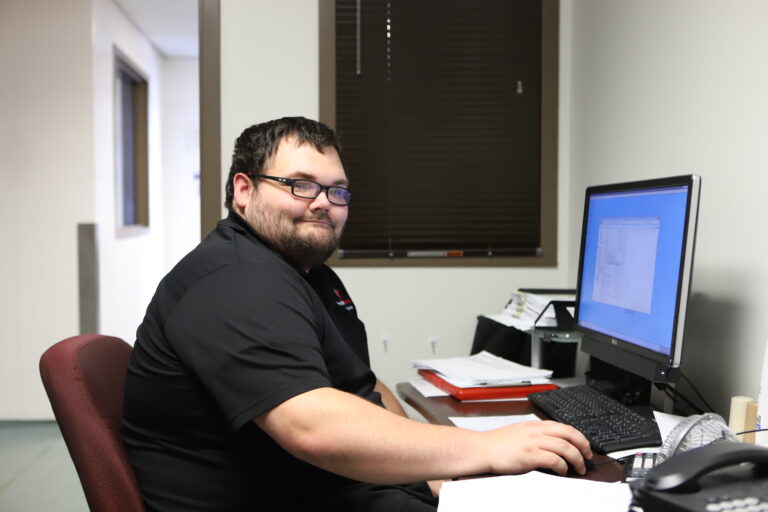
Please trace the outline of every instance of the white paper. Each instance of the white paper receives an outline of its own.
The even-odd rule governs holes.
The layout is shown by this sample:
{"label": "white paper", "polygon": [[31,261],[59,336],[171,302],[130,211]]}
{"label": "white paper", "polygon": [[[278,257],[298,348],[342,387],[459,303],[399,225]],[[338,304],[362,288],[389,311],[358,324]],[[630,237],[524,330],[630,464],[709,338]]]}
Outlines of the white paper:
{"label": "white paper", "polygon": [[439,397],[450,396],[449,393],[442,390],[428,381],[422,378],[418,378],[414,379],[410,379],[409,382],[416,390],[420,392],[423,396],[428,398],[433,397]]}
{"label": "white paper", "polygon": [[628,484],[597,482],[583,479],[560,477],[534,471],[527,474],[463,480],[444,483],[441,490],[438,512],[508,512],[514,510],[524,511],[611,512],[628,510],[632,497]]}
{"label": "white paper", "polygon": [[662,439],[666,439],[669,434],[679,422],[686,418],[683,416],[654,411],[654,417],[659,428]]}
{"label": "white paper", "polygon": [[[542,295],[518,291],[513,293],[509,302],[501,314],[484,315],[490,319],[508,327],[513,327],[522,331],[530,331],[535,327],[558,327],[554,306],[547,307],[551,301],[575,300],[575,295],[562,294],[554,295]],[[569,309],[573,316],[573,308]],[[546,311],[542,312],[546,307]]]}
{"label": "white paper", "polygon": [[490,319],[507,327],[513,327],[521,331],[528,331],[532,330],[533,326],[532,320],[519,318],[503,313],[495,314],[484,315],[485,317]]}
{"label": "white paper", "polygon": [[537,383],[547,382],[553,371],[535,368],[512,362],[484,351],[472,356],[412,361],[412,365],[418,369],[425,369],[435,371],[445,380],[458,387],[498,386]]}
{"label": "white paper", "polygon": [[500,402],[526,401],[528,400],[528,396],[522,396],[520,397],[494,398],[473,399],[469,400],[465,399],[460,401],[465,404],[477,403]]}
{"label": "white paper", "polygon": [[508,425],[530,421],[542,421],[535,414],[527,414],[525,415],[487,416],[469,417],[464,416],[460,417],[449,417],[449,420],[458,427],[470,430],[479,431],[488,431],[503,427]]}
{"label": "white paper", "polygon": [[636,448],[621,450],[608,453],[606,455],[614,459],[621,459],[633,455],[640,453],[658,453],[660,449],[660,445],[656,445],[654,446],[638,447]]}

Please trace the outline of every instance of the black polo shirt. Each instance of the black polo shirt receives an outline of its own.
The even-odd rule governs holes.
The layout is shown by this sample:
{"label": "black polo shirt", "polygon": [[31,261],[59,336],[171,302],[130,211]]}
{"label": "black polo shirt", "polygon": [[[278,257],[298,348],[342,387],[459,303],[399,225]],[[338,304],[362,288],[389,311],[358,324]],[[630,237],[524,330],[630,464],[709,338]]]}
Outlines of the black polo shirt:
{"label": "black polo shirt", "polygon": [[307,276],[265,245],[240,215],[232,214],[162,280],[138,330],[126,381],[123,435],[148,508],[159,511],[194,510],[258,510],[260,505],[280,501],[287,510],[291,500],[351,485],[352,481],[299,461],[284,450],[250,420],[292,397],[319,387],[335,387],[381,405],[380,396],[374,391],[375,377],[369,368],[364,329],[340,280],[328,267],[320,267]]}

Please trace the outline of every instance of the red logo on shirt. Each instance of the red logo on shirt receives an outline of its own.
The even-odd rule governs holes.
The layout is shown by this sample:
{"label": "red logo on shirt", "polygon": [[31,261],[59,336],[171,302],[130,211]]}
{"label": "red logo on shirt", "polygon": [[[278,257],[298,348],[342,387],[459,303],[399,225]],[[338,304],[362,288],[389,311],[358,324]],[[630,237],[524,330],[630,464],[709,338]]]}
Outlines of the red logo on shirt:
{"label": "red logo on shirt", "polygon": [[334,293],[337,299],[336,304],[341,307],[345,307],[348,311],[354,309],[354,305],[352,303],[351,299],[344,297],[339,289],[333,289]]}

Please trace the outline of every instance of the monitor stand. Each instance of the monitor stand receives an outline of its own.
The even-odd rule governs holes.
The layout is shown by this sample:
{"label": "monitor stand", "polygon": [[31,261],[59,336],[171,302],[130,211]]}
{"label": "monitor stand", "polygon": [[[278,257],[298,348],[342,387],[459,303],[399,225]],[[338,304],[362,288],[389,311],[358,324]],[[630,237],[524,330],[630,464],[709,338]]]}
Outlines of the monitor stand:
{"label": "monitor stand", "polygon": [[[586,374],[586,380],[587,384],[597,389],[603,393],[629,406],[650,406],[655,410],[671,414],[676,413],[674,402],[663,391],[659,389],[649,380],[626,371],[592,356],[590,360],[590,370]],[[674,383],[666,383],[666,386],[675,387]]]}
{"label": "monitor stand", "polygon": [[652,385],[650,381],[594,357],[590,357],[590,371],[586,372],[587,384],[626,405],[648,405],[650,401],[651,389]]}

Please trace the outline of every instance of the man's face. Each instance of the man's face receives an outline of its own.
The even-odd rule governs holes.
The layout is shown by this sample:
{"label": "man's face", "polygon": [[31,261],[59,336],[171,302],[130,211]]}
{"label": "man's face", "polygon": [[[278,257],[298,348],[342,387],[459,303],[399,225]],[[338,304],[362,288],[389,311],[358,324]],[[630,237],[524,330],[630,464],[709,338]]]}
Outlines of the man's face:
{"label": "man's face", "polygon": [[[251,189],[250,198],[244,206],[244,217],[253,226],[255,230],[287,258],[305,270],[326,260],[337,247],[348,215],[348,207],[330,204],[324,190],[314,199],[298,198],[291,193],[291,187],[271,180],[257,179],[255,187]],[[266,164],[262,174],[278,177],[308,179],[324,185],[346,186],[348,181],[338,154],[334,148],[328,147],[320,154],[311,143],[297,146],[294,138],[287,138],[280,141],[276,153]]]}

